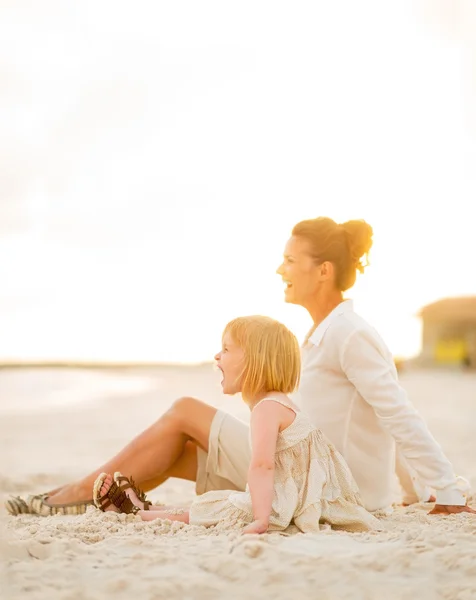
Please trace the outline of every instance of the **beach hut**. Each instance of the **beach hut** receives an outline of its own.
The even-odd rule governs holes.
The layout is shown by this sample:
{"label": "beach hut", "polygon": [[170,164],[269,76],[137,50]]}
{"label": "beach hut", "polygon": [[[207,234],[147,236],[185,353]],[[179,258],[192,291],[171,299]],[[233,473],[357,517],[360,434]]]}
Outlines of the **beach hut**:
{"label": "beach hut", "polygon": [[419,362],[428,366],[461,366],[476,369],[476,296],[468,296],[443,299],[423,307],[419,314],[423,322],[422,349]]}

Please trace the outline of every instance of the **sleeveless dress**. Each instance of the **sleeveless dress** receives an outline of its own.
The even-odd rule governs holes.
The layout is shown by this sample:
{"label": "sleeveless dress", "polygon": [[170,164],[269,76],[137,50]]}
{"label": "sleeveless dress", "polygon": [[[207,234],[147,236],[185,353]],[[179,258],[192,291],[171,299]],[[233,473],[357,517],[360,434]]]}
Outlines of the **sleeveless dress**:
{"label": "sleeveless dress", "polygon": [[[265,401],[278,402],[295,413],[295,419],[288,427],[278,433],[275,462],[274,496],[269,523],[269,531],[283,531],[293,524],[302,532],[319,532],[321,523],[326,523],[337,529],[352,531],[363,531],[381,528],[379,521],[363,507],[358,488],[344,459],[336,449],[310,421],[306,415],[280,400],[270,397],[262,400],[257,405]],[[191,505],[189,518],[190,524],[209,527],[221,524],[232,529],[253,522],[251,495],[247,484],[245,492],[221,490],[211,491],[198,496]]]}

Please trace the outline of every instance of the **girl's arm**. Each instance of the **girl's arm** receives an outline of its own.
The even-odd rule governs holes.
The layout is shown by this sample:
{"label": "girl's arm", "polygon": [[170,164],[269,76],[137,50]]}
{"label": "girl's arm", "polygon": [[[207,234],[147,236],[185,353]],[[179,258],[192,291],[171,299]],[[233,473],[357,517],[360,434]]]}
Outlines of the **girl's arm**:
{"label": "girl's arm", "polygon": [[282,418],[282,412],[285,408],[273,401],[264,401],[252,411],[250,424],[251,430],[252,458],[248,473],[248,484],[252,502],[254,522],[244,529],[244,533],[265,533],[268,528],[274,494],[274,480],[276,444]]}

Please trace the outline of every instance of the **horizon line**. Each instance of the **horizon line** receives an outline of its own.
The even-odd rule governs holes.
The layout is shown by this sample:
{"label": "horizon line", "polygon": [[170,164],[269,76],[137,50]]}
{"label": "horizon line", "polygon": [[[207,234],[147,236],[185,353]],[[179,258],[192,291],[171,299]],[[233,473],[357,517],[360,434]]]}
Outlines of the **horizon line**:
{"label": "horizon line", "polygon": [[0,369],[31,368],[129,368],[145,368],[193,366],[199,367],[204,366],[213,365],[215,361],[194,361],[190,362],[184,361],[183,362],[177,361],[166,362],[158,361],[119,361],[113,360],[109,361],[105,360],[58,360],[0,360]]}

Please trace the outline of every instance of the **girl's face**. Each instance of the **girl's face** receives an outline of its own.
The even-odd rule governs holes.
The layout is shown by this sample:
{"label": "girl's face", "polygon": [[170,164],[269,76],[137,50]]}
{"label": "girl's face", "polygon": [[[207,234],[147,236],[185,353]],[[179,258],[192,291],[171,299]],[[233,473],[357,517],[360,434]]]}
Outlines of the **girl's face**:
{"label": "girl's face", "polygon": [[236,344],[227,332],[223,338],[221,351],[215,355],[217,366],[223,374],[223,378],[221,383],[224,394],[232,395],[241,392],[242,375],[244,364],[244,351]]}

